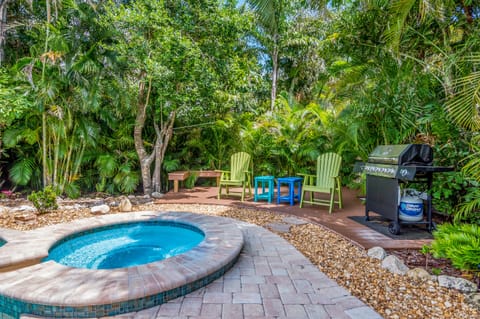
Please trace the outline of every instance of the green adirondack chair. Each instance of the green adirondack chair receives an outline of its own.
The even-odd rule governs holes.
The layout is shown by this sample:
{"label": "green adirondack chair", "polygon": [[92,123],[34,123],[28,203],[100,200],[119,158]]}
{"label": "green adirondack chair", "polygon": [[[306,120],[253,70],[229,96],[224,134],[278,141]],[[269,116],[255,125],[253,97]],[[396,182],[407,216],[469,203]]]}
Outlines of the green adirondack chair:
{"label": "green adirondack chair", "polygon": [[[317,161],[316,175],[302,174],[297,174],[304,177],[300,203],[301,208],[305,202],[314,205],[318,205],[329,206],[330,215],[335,204],[338,204],[340,209],[342,208],[342,202],[341,183],[339,173],[342,159],[340,155],[330,152],[318,156]],[[315,193],[321,193],[330,195],[329,199],[315,197]],[[308,201],[305,197],[306,192],[310,192],[310,197]],[[335,193],[337,193],[338,199],[335,199]]]}
{"label": "green adirondack chair", "polygon": [[[223,170],[219,170],[221,173],[219,184],[218,199],[221,198],[223,186],[224,188],[225,186],[226,194],[227,195],[241,196],[241,201],[244,201],[245,195],[245,189],[248,188],[249,193],[250,197],[252,193],[251,188],[251,179],[252,173],[250,168],[251,166],[251,157],[248,153],[244,152],[240,152],[232,155],[230,163],[230,171]],[[232,192],[229,187],[241,187],[241,192]]]}

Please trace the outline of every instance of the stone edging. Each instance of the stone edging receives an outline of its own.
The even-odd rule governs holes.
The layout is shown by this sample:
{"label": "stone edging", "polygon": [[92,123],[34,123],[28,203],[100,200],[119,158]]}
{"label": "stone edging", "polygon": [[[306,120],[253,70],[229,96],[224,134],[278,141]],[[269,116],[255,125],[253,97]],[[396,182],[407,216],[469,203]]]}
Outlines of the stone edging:
{"label": "stone edging", "polygon": [[382,247],[377,247],[372,248],[367,251],[367,255],[371,258],[381,260],[381,267],[388,270],[392,273],[399,275],[406,275],[412,278],[427,281],[437,282],[440,287],[455,289],[465,294],[467,302],[478,309],[480,309],[480,294],[478,290],[477,284],[463,278],[444,275],[431,275],[424,269],[419,267],[411,269],[408,268],[401,259],[393,255],[388,255]]}

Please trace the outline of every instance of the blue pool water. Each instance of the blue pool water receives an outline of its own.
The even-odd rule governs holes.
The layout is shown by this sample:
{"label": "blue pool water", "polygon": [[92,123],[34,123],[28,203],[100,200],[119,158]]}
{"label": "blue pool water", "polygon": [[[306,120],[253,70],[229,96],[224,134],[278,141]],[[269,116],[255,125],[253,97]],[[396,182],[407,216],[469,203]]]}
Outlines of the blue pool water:
{"label": "blue pool water", "polygon": [[75,234],[65,238],[50,249],[48,257],[44,261],[52,260],[69,267],[96,269],[111,269],[129,267],[161,260],[186,252],[200,243],[205,236],[201,230],[188,224],[161,221],[163,222],[137,222],[103,227]]}

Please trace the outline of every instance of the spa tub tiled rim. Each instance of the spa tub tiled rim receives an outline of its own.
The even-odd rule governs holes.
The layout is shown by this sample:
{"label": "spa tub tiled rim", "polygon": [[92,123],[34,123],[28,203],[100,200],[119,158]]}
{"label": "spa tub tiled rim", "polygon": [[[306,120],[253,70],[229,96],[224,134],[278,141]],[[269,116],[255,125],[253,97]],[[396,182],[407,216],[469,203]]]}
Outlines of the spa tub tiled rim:
{"label": "spa tub tiled rim", "polygon": [[16,270],[0,273],[0,303],[10,303],[8,307],[18,307],[25,303],[31,304],[40,309],[45,305],[71,313],[83,307],[88,314],[92,308],[106,309],[109,315],[132,311],[137,306],[159,304],[177,296],[185,294],[216,279],[228,270],[238,257],[243,246],[243,236],[241,231],[230,219],[183,212],[165,212],[143,211],[141,212],[107,215],[50,226],[8,237],[7,243],[0,248],[0,267],[12,266],[26,261],[21,259],[40,260],[48,255],[49,248],[64,237],[93,228],[140,221],[168,221],[185,223],[197,227],[204,232],[205,238],[198,246],[183,254],[161,261],[133,267],[109,270],[95,270],[66,267],[51,261],[34,265]]}

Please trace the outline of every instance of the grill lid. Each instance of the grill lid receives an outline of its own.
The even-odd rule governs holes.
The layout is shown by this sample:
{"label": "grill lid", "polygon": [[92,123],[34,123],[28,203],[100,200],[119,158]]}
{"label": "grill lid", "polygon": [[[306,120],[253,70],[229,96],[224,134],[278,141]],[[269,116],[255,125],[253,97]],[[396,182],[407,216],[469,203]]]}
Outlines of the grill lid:
{"label": "grill lid", "polygon": [[433,152],[431,146],[424,144],[402,144],[400,145],[378,145],[369,156],[368,161],[370,163],[374,163],[396,165],[419,165],[428,166],[433,164]]}

